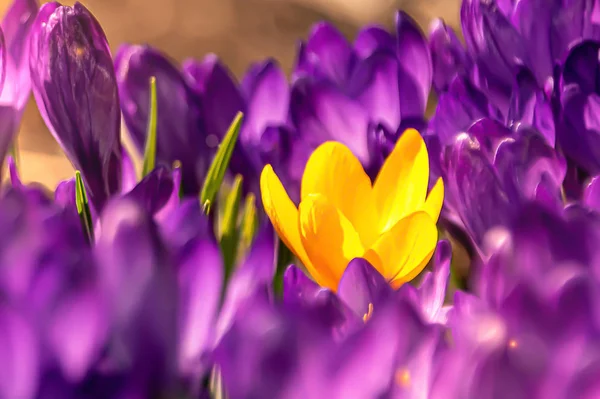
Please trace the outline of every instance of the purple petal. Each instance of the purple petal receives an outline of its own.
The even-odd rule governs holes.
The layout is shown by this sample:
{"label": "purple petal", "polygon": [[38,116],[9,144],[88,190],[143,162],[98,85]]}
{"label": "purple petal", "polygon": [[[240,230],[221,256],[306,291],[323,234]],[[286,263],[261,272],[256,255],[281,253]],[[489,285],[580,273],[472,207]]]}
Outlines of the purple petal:
{"label": "purple petal", "polygon": [[402,91],[408,91],[415,94],[415,98],[403,97],[400,105],[402,118],[421,116],[424,114],[426,107],[433,76],[431,56],[429,52],[427,41],[417,23],[407,14],[401,11],[396,14],[397,54],[401,70],[399,74],[399,86]]}
{"label": "purple petal", "polygon": [[253,243],[249,254],[237,271],[232,276],[227,289],[226,298],[222,308],[217,327],[217,334],[218,339],[224,335],[231,325],[236,314],[247,298],[252,296],[270,286],[274,276],[276,267],[275,234],[270,224],[265,224],[258,233]]}
{"label": "purple petal", "polygon": [[64,373],[70,381],[80,381],[98,358],[103,347],[109,331],[109,317],[104,300],[97,289],[87,289],[63,298],[60,305],[54,311],[54,317],[47,327],[51,346],[56,355]]}
{"label": "purple petal", "polygon": [[337,353],[332,353],[329,362],[334,371],[333,380],[327,382],[327,386],[333,391],[326,396],[330,397],[362,397],[366,398],[385,397],[385,393],[389,390],[396,369],[398,353],[402,336],[410,326],[403,319],[402,314],[397,307],[389,303],[373,311],[373,316],[362,331],[343,343]]}
{"label": "purple petal", "polygon": [[573,84],[577,84],[585,94],[600,91],[600,67],[599,62],[600,43],[593,41],[583,41],[572,48],[567,57],[562,68],[561,79],[561,88],[564,89]]}
{"label": "purple petal", "polygon": [[311,137],[308,133],[302,136],[284,126],[278,127],[271,127],[266,130],[261,138],[258,150],[258,154],[260,158],[259,165],[271,164],[284,185],[290,197],[295,203],[299,203],[300,197],[300,184],[305,165],[308,160],[311,153],[318,145],[321,141],[317,141],[317,137]]}
{"label": "purple petal", "polygon": [[[586,25],[593,22],[593,17],[590,8],[596,1],[578,0],[565,2],[563,1],[558,2],[558,10],[550,14],[552,17],[550,31],[550,41],[552,54],[555,60],[563,60],[573,43],[582,38],[586,37],[585,33]],[[550,9],[547,3],[545,9]],[[561,15],[557,19],[556,15]]]}
{"label": "purple petal", "polygon": [[294,80],[303,75],[310,75],[327,78],[339,85],[343,85],[347,82],[356,61],[356,56],[352,47],[350,44],[335,27],[326,22],[321,22],[314,25],[310,33],[307,41],[299,52],[297,62],[293,72]]}
{"label": "purple petal", "polygon": [[388,298],[392,291],[389,285],[385,279],[367,260],[360,258],[355,258],[349,262],[347,267],[343,274],[338,286],[338,296],[360,317],[369,314],[369,308],[374,308],[380,304],[384,298]]}
{"label": "purple petal", "polygon": [[188,250],[193,249],[194,241],[199,237],[209,240],[215,240],[213,226],[209,218],[202,211],[199,201],[195,198],[191,198],[181,202],[179,206],[172,209],[170,213],[165,214],[160,225],[162,234],[165,238],[173,250],[177,253],[184,253]]}
{"label": "purple petal", "polygon": [[369,57],[376,51],[395,52],[396,42],[395,38],[387,31],[381,27],[376,25],[374,26],[368,26],[360,30],[354,42],[354,48],[358,56],[363,59]]}
{"label": "purple petal", "polygon": [[76,205],[75,201],[76,195],[75,186],[76,188],[75,177],[70,179],[66,180],[59,183],[55,191],[55,202],[64,208],[71,208],[76,210]]}
{"label": "purple petal", "polygon": [[296,314],[272,305],[263,292],[249,298],[243,310],[216,350],[215,357],[222,374],[223,382],[229,395],[233,397],[248,396],[266,398],[287,396],[283,393],[302,392],[302,387],[298,387],[296,377],[303,367],[304,361],[312,362],[317,352],[324,349],[323,341],[327,342],[327,337],[320,325],[313,324],[315,318],[302,313]]}
{"label": "purple petal", "polygon": [[597,211],[600,211],[600,177],[594,176],[587,185],[584,191],[583,197],[583,201],[585,205]]}
{"label": "purple petal", "polygon": [[245,103],[239,90],[237,83],[231,73],[214,54],[209,54],[200,62],[193,60],[186,60],[183,64],[183,69],[192,87],[202,98],[201,108],[205,126],[207,139],[219,143],[239,111],[246,112]]}
{"label": "purple petal", "polygon": [[316,296],[322,289],[321,287],[312,280],[300,269],[294,265],[290,265],[286,270],[284,274],[283,281],[284,286],[283,290],[284,300],[285,303],[294,303],[303,301]]}
{"label": "purple petal", "polygon": [[0,322],[2,327],[0,335],[1,345],[1,356],[4,360],[0,369],[0,396],[8,398],[15,398],[32,399],[36,397],[40,369],[37,337],[32,327],[23,315],[4,304],[0,308]]}
{"label": "purple petal", "polygon": [[184,188],[186,194],[197,194],[202,180],[208,168],[211,151],[206,142],[206,134],[203,128],[198,97],[188,86],[180,71],[164,55],[150,47],[124,45],[119,50],[115,58],[122,107],[123,119],[137,149],[142,153],[146,139],[146,132],[149,115],[150,89],[150,77],[156,77],[157,103],[157,162],[169,167],[177,160],[182,166]]}
{"label": "purple petal", "polygon": [[431,24],[429,42],[429,47],[431,54],[433,69],[433,86],[438,93],[446,91],[455,76],[466,74],[467,70],[470,66],[471,62],[453,29],[449,27],[440,19],[436,19]]}
{"label": "purple petal", "polygon": [[37,0],[15,0],[5,15],[1,25],[6,45],[6,58],[2,59],[6,61],[6,76],[9,78],[4,86],[0,99],[0,104],[14,107],[17,117],[15,129],[18,129],[22,113],[31,93],[31,76],[29,72],[29,39],[31,30],[38,12],[39,6]]}
{"label": "purple petal", "polygon": [[180,367],[184,372],[195,371],[201,364],[202,356],[212,343],[214,333],[213,328],[220,302],[223,279],[223,264],[220,252],[216,243],[200,239],[196,243],[195,247],[186,257],[179,266],[178,272],[180,295],[180,305],[181,309],[180,318],[181,326],[179,344],[179,357]]}
{"label": "purple petal", "polygon": [[433,272],[428,272],[422,279],[418,289],[418,294],[420,298],[420,304],[425,318],[431,322],[444,323],[446,314],[443,308],[446,297],[446,292],[450,275],[450,266],[452,255],[452,248],[448,240],[443,240],[438,243],[434,257],[434,267]]}
{"label": "purple petal", "polygon": [[456,140],[454,145],[448,149],[444,161],[444,168],[447,174],[444,180],[446,184],[446,199],[448,206],[458,214],[468,233],[476,245],[481,246],[486,232],[491,228],[511,222],[514,211],[514,202],[517,198],[509,197],[504,190],[502,183],[493,166],[485,153],[479,149],[479,143],[474,138],[467,135],[459,135]]}
{"label": "purple petal", "polygon": [[169,217],[179,206],[181,201],[179,197],[180,193],[181,181],[181,168],[174,168],[171,173],[172,178],[173,186],[170,196],[165,205],[161,207],[159,211],[155,215],[155,220],[160,224],[164,223],[165,219]]}
{"label": "purple petal", "polygon": [[489,116],[488,103],[485,95],[473,86],[468,80],[458,76],[451,84],[448,90],[440,96],[436,111],[430,122],[430,127],[444,145],[450,142],[456,135],[465,130],[477,120],[481,118]]}
{"label": "purple petal", "polygon": [[546,99],[544,94],[537,84],[533,75],[526,69],[522,69],[517,75],[510,106],[507,117],[508,123],[522,123],[537,128],[547,140],[549,144],[554,145],[555,139],[554,117],[552,113],[550,102]]}
{"label": "purple petal", "polygon": [[492,99],[494,104],[504,112],[507,108],[512,86],[512,78],[516,67],[527,64],[527,52],[521,37],[512,25],[494,4],[477,0],[467,0],[462,3],[461,12],[461,21],[467,49],[474,54],[478,66],[480,85]]}
{"label": "purple petal", "polygon": [[561,95],[561,102],[563,105],[563,119],[562,124],[557,130],[557,141],[564,152],[567,156],[575,161],[579,167],[581,167],[589,173],[594,174],[600,171],[600,121],[598,112],[600,112],[600,96],[596,94],[586,95],[582,93],[576,86],[571,86]]}
{"label": "purple petal", "polygon": [[334,87],[324,82],[310,82],[306,79],[295,82],[292,92],[291,105],[291,113],[292,119],[304,141],[308,143],[321,143],[328,140],[339,141],[349,147],[361,162],[368,163],[369,155],[367,144],[367,134],[369,122],[368,114],[358,103],[347,97]]}
{"label": "purple petal", "polygon": [[560,199],[560,189],[566,174],[566,162],[538,133],[534,132],[520,137],[516,140],[505,139],[497,148],[494,163],[499,175],[505,179],[505,187],[511,186],[516,187],[526,198],[534,198],[537,189],[542,182],[551,186],[555,195]]}
{"label": "purple petal", "polygon": [[117,199],[109,203],[101,216],[102,231],[97,239],[95,251],[99,266],[100,278],[104,292],[110,300],[109,306],[114,315],[113,326],[115,330],[115,339],[123,341],[122,349],[131,360],[133,370],[146,378],[157,378],[154,384],[169,383],[176,369],[177,339],[177,287],[176,270],[173,266],[166,247],[162,241],[150,215],[136,202],[126,199]]}
{"label": "purple petal", "polygon": [[551,44],[552,37],[549,33],[552,22],[557,19],[555,16],[563,11],[555,8],[556,1],[538,0],[521,0],[516,3],[511,19],[514,26],[515,25],[527,47],[529,56],[532,61],[532,69],[539,84],[543,84],[548,77],[552,77],[555,58],[552,53]]}
{"label": "purple petal", "polygon": [[281,70],[272,60],[265,63],[254,79],[252,90],[249,95],[247,114],[244,121],[244,126],[240,136],[240,141],[245,142],[258,142],[262,134],[269,125],[280,125],[286,122],[288,114],[290,95],[290,89],[285,76]]}
{"label": "purple petal", "polygon": [[136,202],[146,210],[149,214],[153,215],[160,211],[170,199],[173,192],[174,187],[172,175],[170,171],[163,167],[158,167],[140,181],[125,197]]}
{"label": "purple petal", "polygon": [[0,32],[0,99],[2,92],[3,94],[6,79],[7,69],[7,50],[4,35],[1,29]]}
{"label": "purple petal", "polygon": [[[266,62],[257,62],[250,64],[244,75],[240,84],[240,88],[243,96],[246,99],[250,98],[253,92],[259,76],[265,67]],[[202,75],[202,70],[197,74]],[[271,61],[267,61],[268,64]]]}
{"label": "purple petal", "polygon": [[120,192],[121,172],[120,112],[115,73],[106,37],[99,23],[83,5],[76,3],[74,7],[60,6],[54,2],[43,6],[32,28],[30,69],[36,101],[46,123],[56,139],[61,145],[76,169],[82,172],[91,202],[97,210],[101,210],[109,197]]}
{"label": "purple petal", "polygon": [[399,67],[397,59],[391,52],[377,51],[367,58],[359,62],[353,74],[349,88],[351,95],[360,102],[369,114],[369,118],[372,123],[382,123],[389,129],[396,129],[400,123],[400,105],[403,101],[404,96],[411,97],[414,101],[414,94],[405,88],[401,88],[398,81]]}

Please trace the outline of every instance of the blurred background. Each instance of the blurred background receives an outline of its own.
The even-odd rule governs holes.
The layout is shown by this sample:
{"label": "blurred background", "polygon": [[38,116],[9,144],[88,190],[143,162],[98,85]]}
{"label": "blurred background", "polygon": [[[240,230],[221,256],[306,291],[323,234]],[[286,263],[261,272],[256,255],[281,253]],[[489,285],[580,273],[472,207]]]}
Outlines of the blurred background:
{"label": "blurred background", "polygon": [[[161,0],[80,0],[96,17],[104,28],[113,52],[123,43],[147,43],[160,49],[177,61],[190,57],[201,58],[207,53],[216,53],[238,78],[242,76],[248,64],[269,57],[276,58],[287,73],[294,62],[297,41],[306,37],[312,24],[321,20],[332,21],[351,41],[363,24],[379,23],[392,30],[393,24],[393,14],[396,9],[403,9],[416,19],[426,33],[433,18],[440,17],[454,28],[458,26],[460,0]],[[26,182],[37,181],[52,188],[61,180],[72,177],[73,169],[46,128],[32,98],[26,110],[19,136],[21,178]],[[0,10],[3,16],[12,1],[0,0]],[[72,5],[75,1],[61,1],[66,5]]]}

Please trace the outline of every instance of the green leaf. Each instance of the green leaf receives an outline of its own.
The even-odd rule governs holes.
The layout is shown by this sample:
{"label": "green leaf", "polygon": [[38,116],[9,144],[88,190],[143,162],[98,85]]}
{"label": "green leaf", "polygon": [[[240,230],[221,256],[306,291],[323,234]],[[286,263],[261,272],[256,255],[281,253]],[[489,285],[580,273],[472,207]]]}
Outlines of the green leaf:
{"label": "green leaf", "polygon": [[84,231],[90,243],[94,242],[94,238],[93,223],[90,209],[88,199],[85,188],[80,172],[76,170],[75,174],[76,188],[75,196],[77,212],[78,212],[82,225]]}
{"label": "green leaf", "polygon": [[156,160],[157,123],[157,100],[156,79],[154,76],[150,78],[150,96],[149,117],[147,129],[147,136],[144,154],[142,173],[142,178],[148,175],[155,168]]}
{"label": "green leaf", "polygon": [[211,205],[215,198],[221,186],[235,146],[238,138],[241,124],[243,117],[242,113],[238,112],[219,147],[212,163],[208,171],[200,196],[200,201],[206,212],[210,211]]}
{"label": "green leaf", "polygon": [[237,254],[237,250],[239,238],[239,232],[237,228],[237,224],[239,212],[239,207],[242,195],[242,176],[237,175],[232,188],[226,199],[225,204],[223,218],[221,225],[222,231],[220,242],[225,268],[225,281],[228,281],[235,264]]}
{"label": "green leaf", "polygon": [[11,144],[10,149],[10,154],[12,157],[14,161],[17,171],[19,171],[20,167],[20,160],[19,153],[18,149],[17,138],[15,137]]}
{"label": "green leaf", "polygon": [[258,228],[258,218],[255,201],[256,201],[254,194],[250,193],[245,199],[244,212],[240,227],[241,235],[238,250],[240,256],[244,256],[251,245]]}
{"label": "green leaf", "polygon": [[182,178],[181,171],[182,166],[180,160],[175,160],[172,166],[173,170],[179,169],[179,182],[178,195],[179,199],[183,199],[184,197],[184,190]]}
{"label": "green leaf", "polygon": [[283,277],[285,270],[292,262],[294,258],[293,254],[281,239],[279,239],[277,255],[277,260],[276,271],[273,280],[273,286],[275,295],[279,297],[283,296]]}

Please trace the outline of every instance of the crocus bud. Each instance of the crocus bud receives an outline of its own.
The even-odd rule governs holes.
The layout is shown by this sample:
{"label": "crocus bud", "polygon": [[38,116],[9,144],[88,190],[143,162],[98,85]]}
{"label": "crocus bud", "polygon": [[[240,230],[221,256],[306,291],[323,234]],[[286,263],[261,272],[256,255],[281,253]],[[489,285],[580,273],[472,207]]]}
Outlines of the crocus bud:
{"label": "crocus bud", "polygon": [[75,168],[81,171],[93,205],[99,212],[110,196],[120,192],[121,176],[120,111],[116,79],[111,56],[106,37],[99,23],[83,5],[76,3],[73,7],[63,6],[56,2],[46,4],[42,7],[32,29],[30,69],[34,94],[37,104],[48,127],[67,155]]}
{"label": "crocus bud", "polygon": [[146,140],[150,98],[150,77],[156,77],[157,101],[157,131],[156,162],[170,167],[176,160],[182,164],[182,181],[187,193],[196,195],[200,189],[200,184],[212,158],[207,154],[204,134],[199,106],[198,98],[188,86],[181,72],[166,56],[149,46],[124,45],[119,48],[115,57],[114,64],[117,71],[120,98],[122,99],[122,112],[124,122],[133,142],[139,151],[143,151]]}

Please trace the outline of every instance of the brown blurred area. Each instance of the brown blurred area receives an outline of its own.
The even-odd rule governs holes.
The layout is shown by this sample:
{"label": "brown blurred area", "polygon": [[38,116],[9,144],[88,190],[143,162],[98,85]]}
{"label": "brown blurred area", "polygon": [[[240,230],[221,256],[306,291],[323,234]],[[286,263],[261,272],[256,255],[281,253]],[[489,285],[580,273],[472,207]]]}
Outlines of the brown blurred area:
{"label": "brown blurred area", "polygon": [[[238,77],[243,74],[248,64],[269,57],[276,58],[286,71],[290,70],[294,60],[297,41],[306,37],[312,24],[321,20],[331,21],[349,38],[353,38],[361,26],[370,23],[380,23],[392,29],[394,9],[402,9],[412,15],[427,33],[429,24],[434,17],[441,17],[453,26],[457,25],[460,0],[161,0],[80,0],[83,4],[91,10],[104,28],[113,51],[122,43],[146,43],[157,47],[178,61],[190,57],[201,58],[207,53],[216,53]],[[59,181],[73,176],[73,169],[46,128],[32,99],[27,107],[19,136],[20,163],[21,177],[25,182],[36,181],[53,188]],[[11,1],[0,0],[0,11],[3,16]],[[72,5],[73,0],[62,3]]]}

